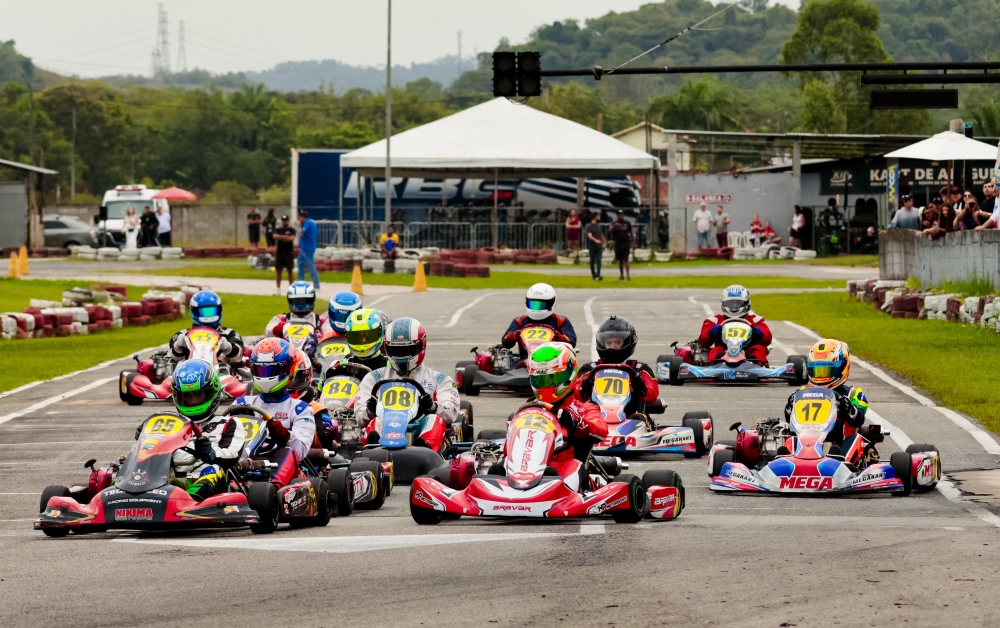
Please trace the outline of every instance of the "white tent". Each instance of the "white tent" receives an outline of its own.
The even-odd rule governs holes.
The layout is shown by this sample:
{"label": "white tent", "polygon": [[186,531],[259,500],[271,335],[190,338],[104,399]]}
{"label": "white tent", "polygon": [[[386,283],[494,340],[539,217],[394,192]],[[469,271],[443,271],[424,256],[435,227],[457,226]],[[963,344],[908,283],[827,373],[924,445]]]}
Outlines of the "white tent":
{"label": "white tent", "polygon": [[[559,176],[582,177],[648,173],[660,167],[658,159],[607,135],[574,122],[502,98],[498,98],[394,136],[391,142],[391,163],[393,175],[415,177],[460,177],[478,175],[483,178],[518,178]],[[383,177],[386,164],[386,146],[383,140],[343,155],[341,166],[357,169],[363,177]]]}
{"label": "white tent", "polygon": [[998,147],[972,139],[958,133],[946,131],[911,145],[886,154],[885,158],[897,158],[936,161],[993,160],[997,159],[998,153]]}

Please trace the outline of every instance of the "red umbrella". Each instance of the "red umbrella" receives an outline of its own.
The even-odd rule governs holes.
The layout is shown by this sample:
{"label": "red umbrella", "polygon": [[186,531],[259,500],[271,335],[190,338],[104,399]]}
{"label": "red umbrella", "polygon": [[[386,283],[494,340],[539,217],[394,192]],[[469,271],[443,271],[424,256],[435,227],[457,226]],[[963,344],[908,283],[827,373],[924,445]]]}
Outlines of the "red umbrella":
{"label": "red umbrella", "polygon": [[177,187],[171,187],[155,193],[152,198],[157,199],[163,199],[171,201],[194,201],[198,200],[196,195],[190,192]]}

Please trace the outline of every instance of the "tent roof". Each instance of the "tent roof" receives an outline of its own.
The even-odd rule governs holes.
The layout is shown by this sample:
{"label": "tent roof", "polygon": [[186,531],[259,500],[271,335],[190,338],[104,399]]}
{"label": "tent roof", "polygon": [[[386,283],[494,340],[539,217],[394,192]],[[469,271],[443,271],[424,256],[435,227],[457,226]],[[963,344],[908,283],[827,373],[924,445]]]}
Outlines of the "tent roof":
{"label": "tent roof", "polygon": [[[441,119],[404,132],[391,138],[392,166],[394,176],[457,177],[472,175],[491,179],[495,169],[502,178],[521,178],[545,176],[597,176],[647,173],[650,169],[659,167],[658,159],[607,135],[574,122],[500,97]],[[384,177],[386,145],[385,139],[343,155],[341,166],[357,168],[363,176]]]}
{"label": "tent roof", "polygon": [[904,158],[933,161],[966,160],[995,160],[998,155],[998,147],[966,137],[965,135],[949,131],[946,131],[911,145],[886,154],[886,158]]}

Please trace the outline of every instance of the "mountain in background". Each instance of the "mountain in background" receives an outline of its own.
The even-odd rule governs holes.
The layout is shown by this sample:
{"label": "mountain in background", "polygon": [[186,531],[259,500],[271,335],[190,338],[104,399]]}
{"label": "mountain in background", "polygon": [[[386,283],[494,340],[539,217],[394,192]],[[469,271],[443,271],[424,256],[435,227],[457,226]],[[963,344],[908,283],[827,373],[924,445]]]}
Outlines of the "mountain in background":
{"label": "mountain in background", "polygon": [[[311,91],[323,87],[327,89],[333,88],[338,95],[351,89],[360,88],[375,92],[385,90],[385,67],[352,66],[333,59],[319,61],[299,61],[285,62],[263,72],[244,72],[246,80],[251,83],[263,83],[267,89],[285,92]],[[427,78],[446,86],[461,75],[461,70],[475,69],[477,62],[473,57],[463,58],[460,70],[457,55],[451,55],[426,63],[415,63],[408,66],[394,65],[392,71],[393,85],[403,85],[421,78]]]}

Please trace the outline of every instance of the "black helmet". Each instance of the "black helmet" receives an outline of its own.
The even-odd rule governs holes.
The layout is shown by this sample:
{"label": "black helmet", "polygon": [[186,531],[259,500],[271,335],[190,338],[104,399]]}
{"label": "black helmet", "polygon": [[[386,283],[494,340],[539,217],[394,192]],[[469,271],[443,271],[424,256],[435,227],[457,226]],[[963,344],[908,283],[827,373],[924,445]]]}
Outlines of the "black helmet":
{"label": "black helmet", "polygon": [[621,363],[628,359],[634,352],[637,342],[637,335],[634,327],[627,318],[616,316],[612,316],[602,323],[597,333],[596,340],[597,351],[602,361],[609,363]]}

